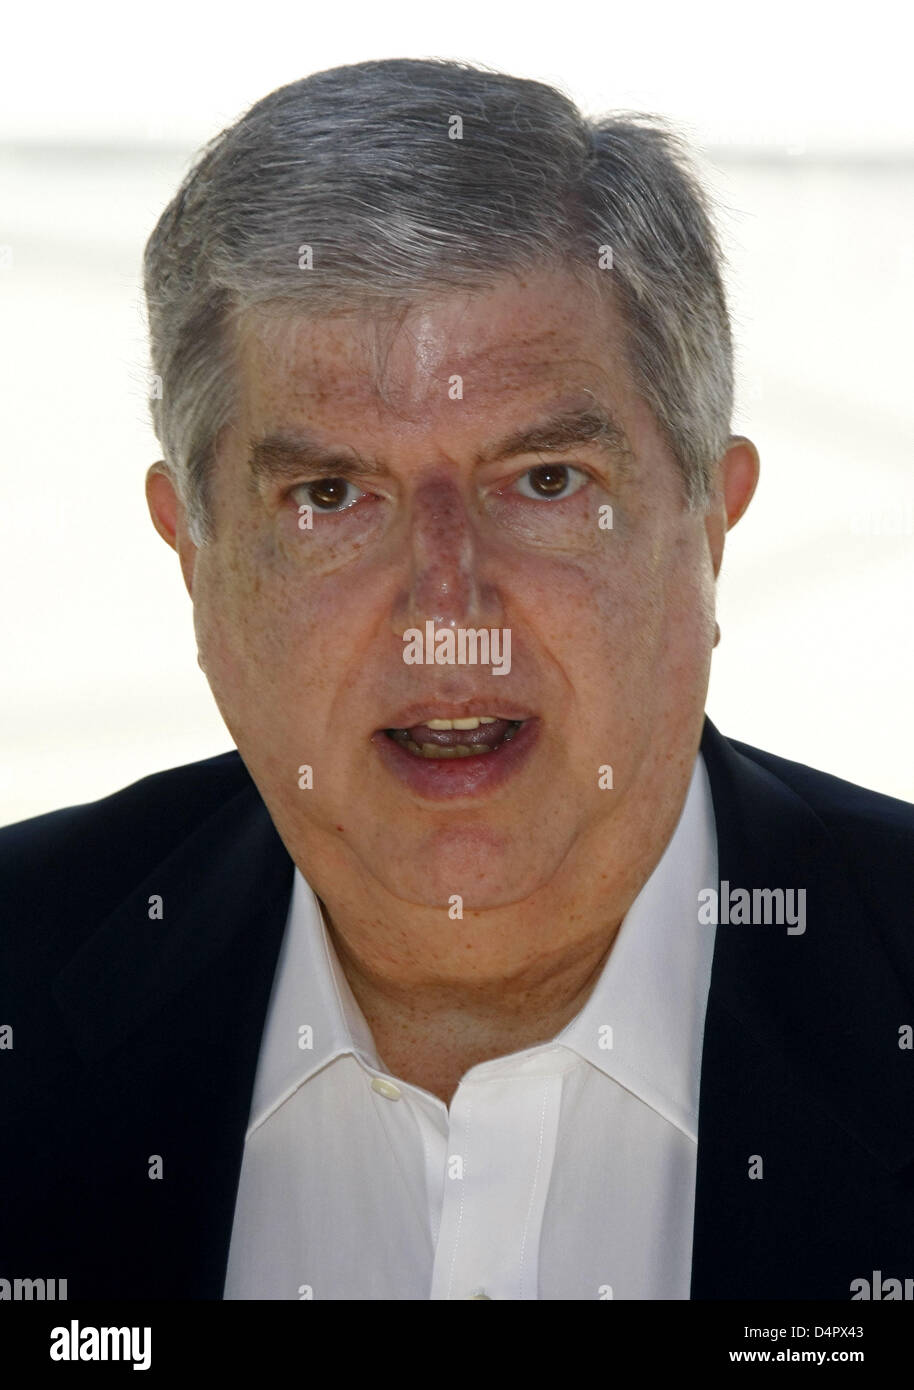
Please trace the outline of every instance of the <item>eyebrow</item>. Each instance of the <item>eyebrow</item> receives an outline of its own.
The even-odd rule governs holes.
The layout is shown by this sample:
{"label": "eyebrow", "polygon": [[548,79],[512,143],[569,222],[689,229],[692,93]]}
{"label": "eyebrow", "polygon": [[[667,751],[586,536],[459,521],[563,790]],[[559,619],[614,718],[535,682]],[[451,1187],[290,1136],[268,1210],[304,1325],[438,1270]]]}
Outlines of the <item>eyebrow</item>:
{"label": "eyebrow", "polygon": [[281,479],[298,478],[302,473],[325,477],[368,477],[380,475],[384,470],[381,462],[362,459],[355,451],[322,445],[316,437],[303,430],[285,430],[270,434],[260,439],[252,438],[249,442],[249,467],[255,479]]}
{"label": "eyebrow", "polygon": [[[519,429],[498,441],[483,447],[474,458],[477,465],[501,462],[516,456],[562,450],[575,445],[594,445],[617,460],[631,460],[631,448],[623,427],[607,409],[597,404],[579,409],[561,410],[533,425]],[[280,480],[300,477],[303,473],[320,477],[378,477],[386,471],[383,459],[364,459],[354,449],[326,446],[304,429],[278,431],[249,441],[249,466],[255,479],[271,478]]]}
{"label": "eyebrow", "polygon": [[615,455],[631,455],[631,449],[623,427],[608,410],[598,404],[581,409],[559,411],[537,425],[516,431],[500,442],[482,450],[477,457],[477,462],[486,463],[499,462],[511,457],[529,453],[537,454],[545,452],[565,449],[577,444],[597,444],[604,452]]}

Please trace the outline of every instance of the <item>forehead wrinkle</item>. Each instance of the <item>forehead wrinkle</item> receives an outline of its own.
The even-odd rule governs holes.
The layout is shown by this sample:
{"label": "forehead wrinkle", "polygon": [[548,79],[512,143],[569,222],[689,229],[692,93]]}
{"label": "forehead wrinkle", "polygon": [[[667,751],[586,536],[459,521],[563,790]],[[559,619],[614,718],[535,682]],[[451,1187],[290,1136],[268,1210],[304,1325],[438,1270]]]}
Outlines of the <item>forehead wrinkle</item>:
{"label": "forehead wrinkle", "polygon": [[[249,311],[247,323],[254,333],[241,335],[262,356],[259,365],[278,375],[284,390],[296,394],[303,390],[323,403],[349,400],[379,404],[403,420],[413,419],[416,401],[410,401],[410,385],[404,395],[399,382],[400,368],[395,359],[398,340],[408,339],[414,352],[420,347],[410,319],[416,311],[427,308],[421,302],[366,315],[355,311],[325,316],[292,315],[268,316],[260,322],[256,311]],[[513,316],[512,330],[486,343],[462,343],[443,355],[436,371],[421,363],[429,389],[455,372],[469,380],[474,397],[484,393],[493,376],[499,378],[495,394],[520,393],[531,388],[537,379],[586,359],[579,358],[580,345],[570,343],[568,329],[557,324],[538,325],[522,313]],[[330,337],[317,342],[313,336],[323,325]],[[587,363],[604,373],[610,364]],[[604,346],[613,354],[614,343],[607,341]]]}

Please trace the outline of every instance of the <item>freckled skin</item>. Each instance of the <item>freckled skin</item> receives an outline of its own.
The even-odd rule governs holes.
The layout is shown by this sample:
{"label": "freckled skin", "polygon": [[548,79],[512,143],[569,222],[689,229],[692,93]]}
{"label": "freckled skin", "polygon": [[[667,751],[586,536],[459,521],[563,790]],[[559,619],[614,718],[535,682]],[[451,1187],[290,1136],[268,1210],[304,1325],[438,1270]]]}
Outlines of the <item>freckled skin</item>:
{"label": "freckled skin", "polygon": [[[495,291],[432,300],[391,328],[359,315],[314,321],[249,315],[239,333],[238,416],[221,440],[212,493],[216,540],[196,551],[167,478],[153,470],[148,495],[158,530],[178,549],[193,601],[200,660],[223,716],[290,853],[325,905],[341,961],[388,1066],[448,1101],[467,1066],[550,1037],[584,1006],[620,921],[661,856],[680,814],[700,737],[715,631],[715,584],[726,532],[748,506],[757,479],[758,455],[749,441],[735,437],[718,465],[714,501],[705,515],[688,513],[677,463],[629,379],[620,319],[565,275],[545,271],[501,282]],[[542,721],[534,756],[500,789],[447,803],[422,801],[390,774],[369,741],[394,711],[417,699],[459,700],[480,695],[523,703]],[[312,501],[305,484],[249,480],[246,440],[298,425],[341,451],[384,460],[381,477],[357,480],[356,505],[298,528],[298,504]],[[484,444],[535,422],[557,403],[596,396],[622,422],[631,448],[623,467],[591,445],[477,466],[473,457]],[[438,626],[510,628],[512,669],[505,678],[477,666],[405,666],[402,633],[432,618]],[[552,461],[580,470],[587,484],[559,500],[533,500],[519,490],[532,469]],[[314,789],[298,790],[298,767],[313,766]],[[602,763],[613,766],[613,790],[597,785]],[[613,530],[598,527],[599,506],[613,507]],[[447,915],[452,894],[463,896],[463,920]],[[463,399],[448,395],[454,373],[462,377]]]}

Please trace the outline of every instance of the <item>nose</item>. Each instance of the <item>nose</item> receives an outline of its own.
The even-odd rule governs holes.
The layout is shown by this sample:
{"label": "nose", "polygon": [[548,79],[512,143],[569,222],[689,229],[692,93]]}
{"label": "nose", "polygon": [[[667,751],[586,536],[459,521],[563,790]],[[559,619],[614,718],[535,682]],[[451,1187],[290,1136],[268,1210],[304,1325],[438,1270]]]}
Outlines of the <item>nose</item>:
{"label": "nose", "polygon": [[415,490],[407,521],[408,571],[392,612],[392,626],[396,636],[431,619],[437,627],[461,627],[498,626],[497,618],[500,607],[493,586],[481,577],[482,542],[458,480],[446,474],[439,473],[423,481]]}

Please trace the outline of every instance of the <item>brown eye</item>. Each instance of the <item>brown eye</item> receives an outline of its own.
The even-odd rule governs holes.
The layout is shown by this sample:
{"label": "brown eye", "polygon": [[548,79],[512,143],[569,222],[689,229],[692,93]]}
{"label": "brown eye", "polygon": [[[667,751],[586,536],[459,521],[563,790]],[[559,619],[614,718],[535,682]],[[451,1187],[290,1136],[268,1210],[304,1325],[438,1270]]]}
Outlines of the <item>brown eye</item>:
{"label": "brown eye", "polygon": [[310,486],[308,490],[313,502],[319,506],[330,508],[340,505],[346,497],[347,485],[344,479],[334,478],[320,480]]}
{"label": "brown eye", "polygon": [[353,505],[362,494],[358,488],[346,479],[331,477],[300,485],[293,490],[293,496],[321,511],[341,511]]}
{"label": "brown eye", "polygon": [[569,480],[568,469],[564,466],[544,465],[531,470],[529,474],[532,487],[544,496],[554,496],[566,488]]}
{"label": "brown eye", "polygon": [[539,465],[529,470],[518,481],[516,485],[523,496],[533,500],[564,500],[571,496],[587,483],[588,478],[582,471],[571,466],[551,463]]}

